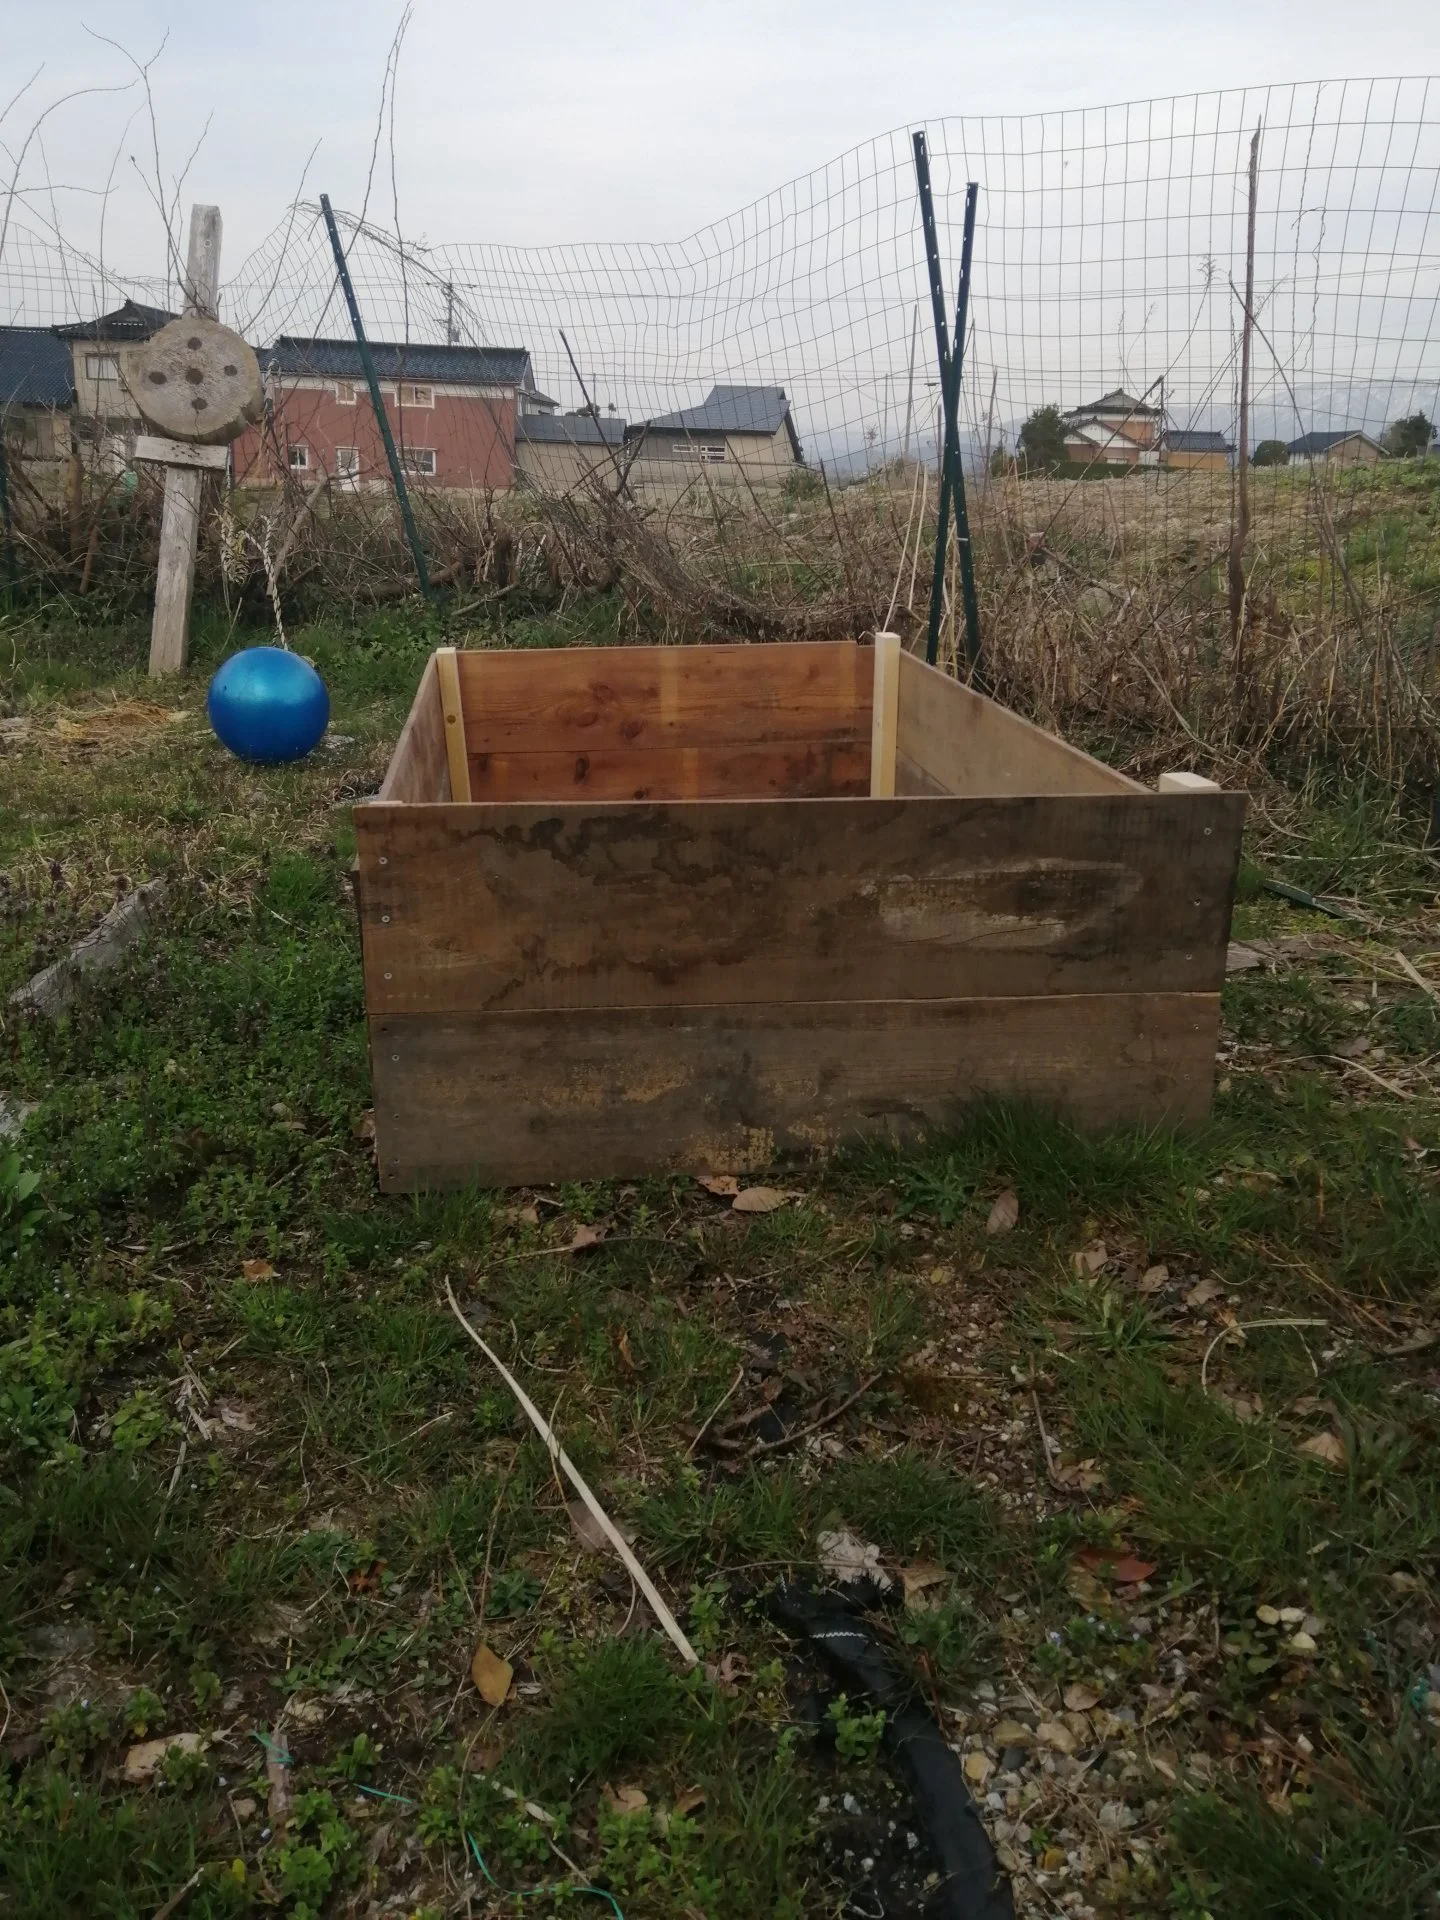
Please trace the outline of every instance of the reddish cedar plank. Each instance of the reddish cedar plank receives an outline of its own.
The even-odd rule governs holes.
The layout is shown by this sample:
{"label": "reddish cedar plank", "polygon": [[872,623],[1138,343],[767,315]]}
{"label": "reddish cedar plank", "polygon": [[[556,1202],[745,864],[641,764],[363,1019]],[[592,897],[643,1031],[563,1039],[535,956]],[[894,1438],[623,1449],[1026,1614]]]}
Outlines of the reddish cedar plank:
{"label": "reddish cedar plank", "polygon": [[510,752],[629,750],[665,747],[761,746],[778,742],[869,741],[873,653],[848,641],[741,646],[726,645],[463,651],[457,655],[470,755]]}
{"label": "reddish cedar plank", "polygon": [[1128,995],[895,1003],[848,1003],[382,1018],[370,1021],[379,1180],[389,1192],[468,1183],[523,1184],[673,1171],[735,1171],[824,1152],[856,1134],[904,1137],[948,1124],[961,1104],[982,1095],[1004,1095],[1061,1107],[1082,1124],[1194,1122],[1209,1108],[1219,1013],[1218,995]]}
{"label": "reddish cedar plank", "polygon": [[472,755],[469,762],[472,800],[497,802],[563,800],[673,800],[715,798],[774,798],[857,795],[869,792],[869,743],[790,744],[753,748],[662,748],[650,750]]}
{"label": "reddish cedar plank", "polygon": [[425,803],[449,801],[451,797],[445,732],[436,661],[432,655],[424,670],[412,706],[394,751],[378,800],[397,803]]}
{"label": "reddish cedar plank", "polygon": [[1023,799],[866,799],[402,808],[362,805],[355,814],[362,881],[367,1008],[372,1014],[808,1000],[953,999],[978,994],[1218,990],[1222,978],[1244,797],[1230,794],[1171,796],[1136,794]]}
{"label": "reddish cedar plank", "polygon": [[941,790],[960,795],[1026,795],[1145,792],[1129,778],[909,654],[901,654],[897,751]]}

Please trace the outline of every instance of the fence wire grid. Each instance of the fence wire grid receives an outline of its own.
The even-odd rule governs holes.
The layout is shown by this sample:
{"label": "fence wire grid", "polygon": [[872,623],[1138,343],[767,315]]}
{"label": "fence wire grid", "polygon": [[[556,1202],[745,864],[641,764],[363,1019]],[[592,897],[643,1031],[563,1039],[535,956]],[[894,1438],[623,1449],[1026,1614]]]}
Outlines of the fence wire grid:
{"label": "fence wire grid", "polygon": [[[1147,700],[1136,671],[1173,645],[1160,703],[1199,727],[1195,688],[1224,633],[1225,559],[1235,528],[1251,139],[1259,132],[1249,446],[1334,434],[1362,435],[1343,457],[1255,472],[1246,620],[1267,623],[1274,642],[1261,676],[1274,726],[1319,687],[1334,719],[1337,683],[1350,682],[1350,728],[1392,730],[1400,676],[1407,737],[1429,736],[1440,563],[1428,460],[1378,461],[1399,422],[1440,417],[1440,80],[1391,77],[1238,89],[1082,110],[925,121],[949,307],[953,309],[967,181],[980,185],[960,416],[987,635],[997,679],[1046,718],[1114,710],[1117,678]],[[702,402],[714,385],[784,388],[806,463],[844,500],[860,482],[883,494],[892,537],[865,566],[832,554],[836,622],[914,624],[924,617],[922,546],[933,539],[940,389],[909,126],[867,142],[677,242],[421,245],[362,209],[340,217],[361,310],[372,340],[528,349],[538,386],[569,410],[583,401],[569,353],[600,413],[635,424]],[[349,329],[318,207],[297,202],[224,282],[221,315],[261,348],[283,335],[344,337]],[[117,276],[21,211],[11,221],[0,262],[0,309],[13,324],[87,319],[121,294],[173,305],[173,270]],[[1095,480],[1011,458],[1038,408],[1070,413],[1116,390],[1154,409],[1156,441],[1210,436],[1211,458],[1184,466],[1157,453],[1128,475]],[[796,535],[763,514],[744,563],[790,580]],[[823,537],[843,549],[857,521],[827,512]]]}

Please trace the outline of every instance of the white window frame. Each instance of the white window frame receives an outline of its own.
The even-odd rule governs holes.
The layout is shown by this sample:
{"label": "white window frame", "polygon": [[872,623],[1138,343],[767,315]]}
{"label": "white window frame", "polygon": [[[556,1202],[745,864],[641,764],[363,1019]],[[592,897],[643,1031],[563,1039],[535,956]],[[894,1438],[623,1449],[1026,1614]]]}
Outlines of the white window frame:
{"label": "white window frame", "polygon": [[404,382],[398,384],[396,390],[397,403],[401,408],[433,409],[435,402],[435,390],[432,384]]}
{"label": "white window frame", "polygon": [[290,442],[287,449],[287,464],[289,472],[308,472],[310,467],[309,449],[306,443]]}
{"label": "white window frame", "polygon": [[335,400],[337,405],[344,406],[353,406],[357,404],[357,383],[352,380],[337,380],[335,390]]}
{"label": "white window frame", "polygon": [[437,455],[435,449],[411,447],[406,446],[402,451],[402,464],[407,472],[422,477],[434,477],[437,472]]}
{"label": "white window frame", "polygon": [[337,478],[351,478],[358,477],[360,470],[359,449],[354,446],[336,446],[334,450],[334,473]]}
{"label": "white window frame", "polygon": [[118,355],[112,353],[96,352],[87,352],[85,356],[85,372],[87,378],[97,381],[118,381],[120,377],[120,369]]}

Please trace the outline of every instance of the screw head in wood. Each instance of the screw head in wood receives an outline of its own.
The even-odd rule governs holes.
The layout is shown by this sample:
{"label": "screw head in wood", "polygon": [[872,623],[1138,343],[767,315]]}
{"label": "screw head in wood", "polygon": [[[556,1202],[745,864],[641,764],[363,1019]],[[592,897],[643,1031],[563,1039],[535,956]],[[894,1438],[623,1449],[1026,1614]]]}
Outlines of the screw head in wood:
{"label": "screw head in wood", "polygon": [[389,924],[390,922],[391,916],[387,914],[381,915],[382,924]]}

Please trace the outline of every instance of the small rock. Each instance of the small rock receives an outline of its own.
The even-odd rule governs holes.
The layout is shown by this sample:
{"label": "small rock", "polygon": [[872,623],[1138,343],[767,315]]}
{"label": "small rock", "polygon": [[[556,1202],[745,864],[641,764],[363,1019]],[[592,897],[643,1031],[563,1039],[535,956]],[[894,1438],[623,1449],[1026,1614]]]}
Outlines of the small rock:
{"label": "small rock", "polygon": [[257,1802],[246,1795],[232,1799],[231,1805],[236,1816],[242,1822],[252,1817],[257,1812]]}
{"label": "small rock", "polygon": [[1271,1626],[1279,1624],[1282,1618],[1280,1611],[1273,1606],[1266,1604],[1256,1608],[1256,1618],[1264,1625]]}
{"label": "small rock", "polygon": [[1005,1773],[1017,1773],[1023,1768],[1026,1758],[1026,1750],[1019,1746],[1012,1745],[1004,1748],[1000,1757],[1000,1766]]}
{"label": "small rock", "polygon": [[1316,1653],[1318,1649],[1317,1643],[1311,1635],[1302,1630],[1295,1633],[1288,1642],[1288,1647],[1291,1652],[1308,1655]]}
{"label": "small rock", "polygon": [[1026,1749],[1035,1746],[1036,1734],[1033,1730],[1013,1719],[1003,1719],[994,1727],[992,1735],[993,1744],[999,1748]]}
{"label": "small rock", "polygon": [[143,1742],[131,1747],[127,1753],[123,1771],[126,1782],[132,1784],[144,1784],[152,1780],[166,1753],[172,1749],[188,1753],[200,1752],[205,1744],[202,1735],[192,1732],[184,1732]]}
{"label": "small rock", "polygon": [[1279,1609],[1279,1621],[1285,1624],[1297,1626],[1304,1621],[1305,1609],[1298,1607],[1291,1606]]}
{"label": "small rock", "polygon": [[994,1770],[994,1762],[983,1752],[975,1751],[967,1754],[964,1759],[963,1766],[966,1779],[972,1786],[983,1787]]}

